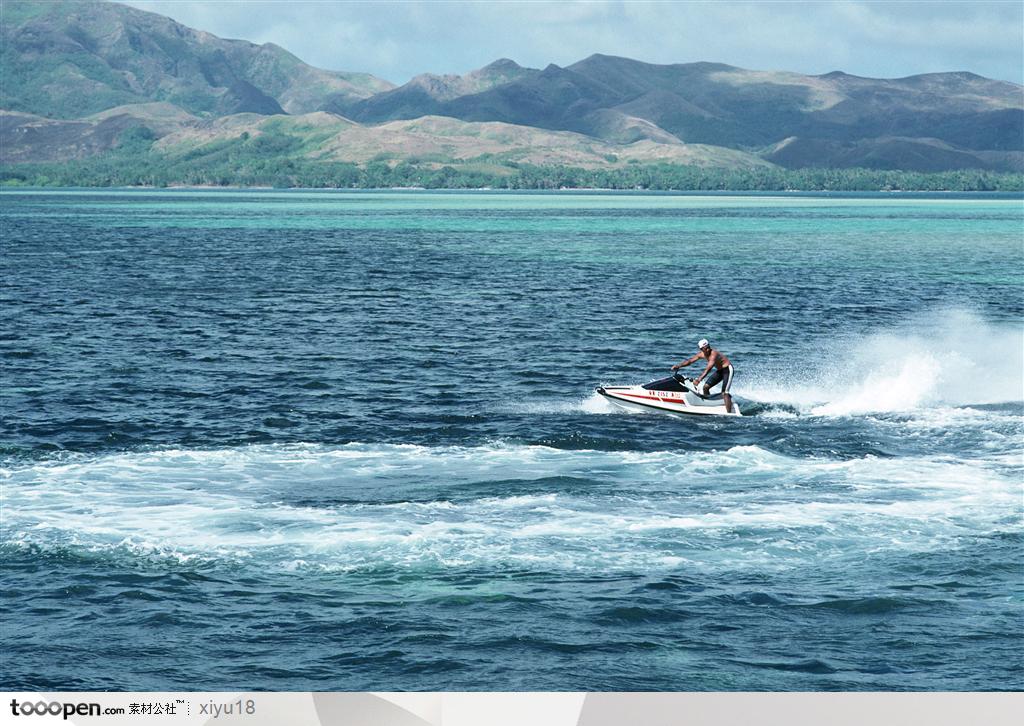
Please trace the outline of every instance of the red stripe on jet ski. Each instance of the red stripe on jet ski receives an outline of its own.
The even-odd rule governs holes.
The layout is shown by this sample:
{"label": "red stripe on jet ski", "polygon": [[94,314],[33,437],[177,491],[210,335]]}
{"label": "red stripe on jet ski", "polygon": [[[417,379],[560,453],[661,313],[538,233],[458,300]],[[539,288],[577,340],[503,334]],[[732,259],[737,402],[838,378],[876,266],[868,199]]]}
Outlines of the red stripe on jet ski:
{"label": "red stripe on jet ski", "polygon": [[668,403],[674,403],[683,404],[687,403],[683,399],[665,398],[654,396],[621,392],[617,391],[613,395],[620,396],[625,396],[653,400]]}

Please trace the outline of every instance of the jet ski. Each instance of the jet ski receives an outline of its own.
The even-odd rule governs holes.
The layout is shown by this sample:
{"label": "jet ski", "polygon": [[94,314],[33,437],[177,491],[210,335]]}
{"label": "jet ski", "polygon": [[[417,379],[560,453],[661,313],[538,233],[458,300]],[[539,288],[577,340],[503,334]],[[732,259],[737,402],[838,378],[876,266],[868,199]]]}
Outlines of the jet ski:
{"label": "jet ski", "polygon": [[597,393],[616,406],[631,411],[658,411],[676,414],[717,415],[742,416],[740,409],[734,398],[731,413],[726,411],[724,399],[721,393],[705,396],[701,394],[692,380],[678,373],[642,385],[622,386],[603,386],[596,389]]}

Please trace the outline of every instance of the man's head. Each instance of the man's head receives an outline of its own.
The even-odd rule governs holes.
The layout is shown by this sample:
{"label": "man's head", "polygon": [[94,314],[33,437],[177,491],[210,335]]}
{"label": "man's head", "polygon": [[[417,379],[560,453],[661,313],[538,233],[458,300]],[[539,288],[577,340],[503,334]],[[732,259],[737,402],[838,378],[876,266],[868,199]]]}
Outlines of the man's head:
{"label": "man's head", "polygon": [[699,349],[704,352],[710,349],[710,345],[707,339],[701,339],[698,344]]}

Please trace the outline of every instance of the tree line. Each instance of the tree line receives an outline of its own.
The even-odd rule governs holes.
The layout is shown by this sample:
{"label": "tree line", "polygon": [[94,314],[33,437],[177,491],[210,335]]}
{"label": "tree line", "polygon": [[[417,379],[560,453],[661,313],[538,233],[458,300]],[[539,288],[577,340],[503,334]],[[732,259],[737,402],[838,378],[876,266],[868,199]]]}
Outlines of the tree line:
{"label": "tree line", "polygon": [[377,161],[362,164],[314,159],[302,155],[302,139],[285,135],[261,134],[216,142],[182,154],[167,154],[152,150],[153,134],[141,126],[122,135],[118,147],[111,152],[85,159],[58,163],[8,164],[0,170],[0,184],[12,185],[76,187],[173,186],[233,186],[367,189],[386,188],[547,190],[572,189],[715,191],[955,191],[1024,192],[1024,174],[970,169],[929,173],[858,168],[852,169],[811,168],[792,170],[769,166],[740,169],[711,168],[662,163],[588,168],[523,164],[489,159],[486,163],[439,164],[435,162]]}

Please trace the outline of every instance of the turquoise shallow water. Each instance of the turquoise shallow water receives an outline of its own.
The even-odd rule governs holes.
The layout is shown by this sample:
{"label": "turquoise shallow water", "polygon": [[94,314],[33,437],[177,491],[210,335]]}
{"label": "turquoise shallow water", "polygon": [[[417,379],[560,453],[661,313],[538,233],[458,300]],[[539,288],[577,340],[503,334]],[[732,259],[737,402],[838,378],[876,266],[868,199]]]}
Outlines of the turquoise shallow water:
{"label": "turquoise shallow water", "polygon": [[[3,192],[3,285],[0,296],[4,597],[3,685],[9,689],[590,690],[982,690],[1024,688],[1022,559],[1024,208],[1020,199],[985,196],[827,196],[208,191]],[[747,416],[737,421],[615,413],[592,391],[597,384],[648,381],[691,352],[698,337],[708,337],[736,363],[735,392]]]}

